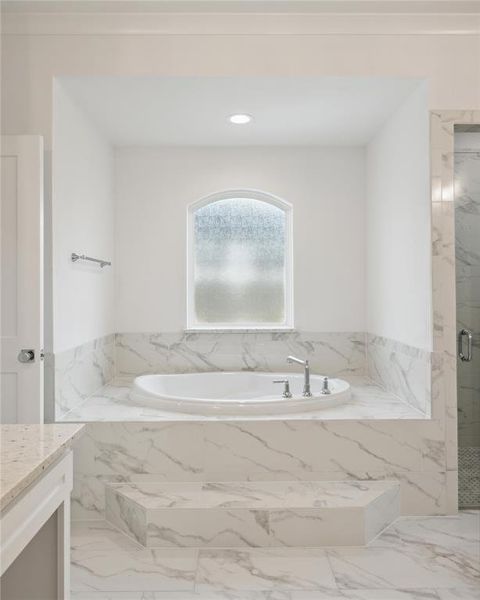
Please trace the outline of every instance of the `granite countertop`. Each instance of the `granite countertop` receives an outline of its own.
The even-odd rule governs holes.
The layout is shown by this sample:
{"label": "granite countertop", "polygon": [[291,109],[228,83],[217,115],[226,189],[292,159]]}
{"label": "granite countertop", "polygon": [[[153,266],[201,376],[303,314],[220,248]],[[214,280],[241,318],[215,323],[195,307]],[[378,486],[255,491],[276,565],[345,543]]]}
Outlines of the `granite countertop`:
{"label": "granite countertop", "polygon": [[77,424],[33,424],[23,425],[0,425],[0,510],[4,509],[26,488],[33,482],[53,463],[65,452],[80,435],[84,426]]}

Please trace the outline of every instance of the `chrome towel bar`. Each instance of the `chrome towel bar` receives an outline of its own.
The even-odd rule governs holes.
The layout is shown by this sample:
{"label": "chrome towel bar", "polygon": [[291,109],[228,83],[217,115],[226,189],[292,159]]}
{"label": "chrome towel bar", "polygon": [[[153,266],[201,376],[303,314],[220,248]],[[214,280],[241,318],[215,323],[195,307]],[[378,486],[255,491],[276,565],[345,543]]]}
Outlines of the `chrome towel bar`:
{"label": "chrome towel bar", "polygon": [[76,253],[72,253],[71,256],[71,261],[73,262],[77,262],[78,260],[82,260],[92,262],[99,264],[101,268],[105,267],[106,266],[111,266],[111,262],[109,261],[104,260],[91,257],[90,257],[86,255],[81,255]]}

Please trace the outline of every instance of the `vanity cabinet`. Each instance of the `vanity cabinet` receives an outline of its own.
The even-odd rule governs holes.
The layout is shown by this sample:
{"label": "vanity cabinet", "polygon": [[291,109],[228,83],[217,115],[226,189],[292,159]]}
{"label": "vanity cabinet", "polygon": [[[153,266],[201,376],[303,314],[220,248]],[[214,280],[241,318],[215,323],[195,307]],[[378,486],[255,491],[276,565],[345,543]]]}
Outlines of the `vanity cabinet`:
{"label": "vanity cabinet", "polygon": [[[37,427],[41,437],[37,439],[39,455],[32,459],[31,467],[33,471],[29,472],[28,461],[22,459],[22,453],[30,450],[23,446],[21,436],[18,445],[18,475],[23,479],[14,486],[16,465],[14,439],[11,434],[8,450],[2,442],[2,466],[8,473],[2,475],[1,548],[0,552],[1,600],[47,600],[68,599],[70,591],[70,499],[73,477],[73,465],[71,445],[82,426],[73,426],[71,437],[59,434],[55,439],[55,434],[47,436],[46,445],[51,444],[43,463],[40,456],[45,448],[41,439],[45,427],[56,427],[51,426],[17,426],[22,427]],[[55,441],[58,441],[59,447],[55,449]]]}

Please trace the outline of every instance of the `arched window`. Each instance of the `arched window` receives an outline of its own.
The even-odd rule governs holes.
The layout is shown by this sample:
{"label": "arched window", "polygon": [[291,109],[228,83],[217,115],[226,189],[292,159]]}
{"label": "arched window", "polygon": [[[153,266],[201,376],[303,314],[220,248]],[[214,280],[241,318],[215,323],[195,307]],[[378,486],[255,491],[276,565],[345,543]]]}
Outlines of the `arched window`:
{"label": "arched window", "polygon": [[290,205],[270,194],[248,190],[233,190],[213,195],[191,205],[188,210],[188,278],[187,327],[194,329],[272,329],[291,328],[293,324],[292,273],[292,210]]}

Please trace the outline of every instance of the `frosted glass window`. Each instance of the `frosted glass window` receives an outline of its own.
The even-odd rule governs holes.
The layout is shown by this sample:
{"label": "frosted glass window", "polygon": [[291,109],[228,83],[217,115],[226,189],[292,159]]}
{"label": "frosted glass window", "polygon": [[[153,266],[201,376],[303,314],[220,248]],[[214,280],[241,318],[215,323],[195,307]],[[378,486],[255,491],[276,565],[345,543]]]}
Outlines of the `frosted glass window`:
{"label": "frosted glass window", "polygon": [[284,325],[288,322],[287,291],[288,240],[287,213],[281,207],[266,201],[245,197],[231,197],[213,201],[197,208],[192,212],[191,234],[193,238],[193,251],[191,257],[193,263],[192,284],[193,322],[201,326],[267,326]]}

